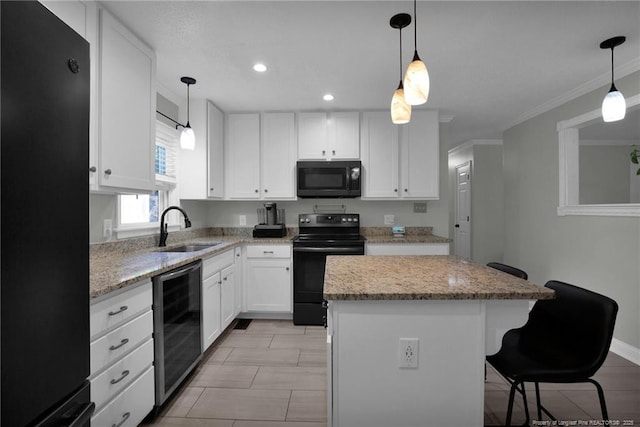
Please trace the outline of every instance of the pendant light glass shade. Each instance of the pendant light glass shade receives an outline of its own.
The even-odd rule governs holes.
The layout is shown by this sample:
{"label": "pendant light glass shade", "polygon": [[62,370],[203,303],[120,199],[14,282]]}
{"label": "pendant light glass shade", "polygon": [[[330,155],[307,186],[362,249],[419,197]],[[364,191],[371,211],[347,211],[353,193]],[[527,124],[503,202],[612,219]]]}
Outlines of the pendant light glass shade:
{"label": "pendant light glass shade", "polygon": [[180,140],[180,145],[182,149],[193,150],[195,149],[195,134],[189,123],[183,128],[181,133]]}
{"label": "pendant light glass shade", "polygon": [[602,103],[602,114],[604,122],[612,122],[624,119],[626,112],[626,102],[621,92],[616,89],[613,85],[605,97]]}
{"label": "pendant light glass shade", "polygon": [[402,82],[401,82],[393,95],[391,103],[391,116],[393,124],[405,124],[409,122],[411,117],[411,106],[406,101]]}
{"label": "pendant light glass shade", "polygon": [[420,105],[426,103],[429,95],[430,83],[429,75],[425,64],[420,59],[416,51],[414,55],[414,59],[408,67],[404,77],[405,99],[411,105]]}
{"label": "pendant light glass shade", "polygon": [[605,49],[611,49],[611,70],[612,82],[609,90],[602,103],[602,116],[604,122],[613,122],[624,119],[626,112],[626,102],[621,92],[616,89],[614,82],[614,59],[613,52],[615,47],[621,45],[627,39],[623,36],[617,36],[604,41],[600,44],[600,48]]}

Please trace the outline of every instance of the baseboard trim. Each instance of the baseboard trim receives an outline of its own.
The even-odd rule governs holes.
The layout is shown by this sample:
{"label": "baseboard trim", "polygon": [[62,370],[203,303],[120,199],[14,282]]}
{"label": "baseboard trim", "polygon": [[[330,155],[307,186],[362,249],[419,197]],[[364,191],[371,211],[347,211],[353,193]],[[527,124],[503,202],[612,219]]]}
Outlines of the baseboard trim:
{"label": "baseboard trim", "polygon": [[613,338],[610,348],[610,351],[640,366],[640,349],[632,346],[624,342],[617,339]]}

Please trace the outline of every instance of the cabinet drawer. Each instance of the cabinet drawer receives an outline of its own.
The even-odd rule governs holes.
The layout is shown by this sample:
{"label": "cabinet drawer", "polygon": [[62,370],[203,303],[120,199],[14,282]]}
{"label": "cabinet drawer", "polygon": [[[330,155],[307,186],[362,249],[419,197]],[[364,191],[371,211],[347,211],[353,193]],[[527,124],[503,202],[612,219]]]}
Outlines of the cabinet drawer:
{"label": "cabinet drawer", "polygon": [[91,339],[95,339],[96,337],[119,324],[123,323],[134,317],[137,314],[152,306],[152,290],[151,281],[147,280],[144,284],[110,298],[108,298],[90,306],[90,333]]}
{"label": "cabinet drawer", "polygon": [[203,260],[203,281],[209,277],[213,274],[234,263],[233,249],[225,252]]}
{"label": "cabinet drawer", "polygon": [[95,403],[98,411],[114,396],[125,388],[147,368],[152,365],[154,356],[153,340],[149,339],[141,346],[106,370],[95,378],[91,380],[91,398]]}
{"label": "cabinet drawer", "polygon": [[145,373],[128,387],[117,397],[103,409],[97,413],[91,420],[91,426],[107,426],[134,427],[139,425],[146,415],[150,412],[153,407],[154,401],[154,368],[150,367]]}
{"label": "cabinet drawer", "polygon": [[246,248],[247,258],[291,258],[291,245],[251,245]]}
{"label": "cabinet drawer", "polygon": [[149,311],[132,320],[95,341],[91,343],[90,350],[90,357],[91,375],[93,375],[131,350],[136,347],[143,341],[152,335],[153,329],[153,312]]}

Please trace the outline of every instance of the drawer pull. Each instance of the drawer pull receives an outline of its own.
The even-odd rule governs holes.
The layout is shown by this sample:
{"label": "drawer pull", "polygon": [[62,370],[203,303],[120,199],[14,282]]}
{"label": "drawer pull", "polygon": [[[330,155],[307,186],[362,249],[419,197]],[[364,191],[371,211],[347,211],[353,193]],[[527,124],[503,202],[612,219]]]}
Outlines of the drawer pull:
{"label": "drawer pull", "polygon": [[109,382],[113,385],[116,384],[120,382],[126,377],[128,376],[130,372],[129,370],[126,370],[122,372],[121,376],[117,379],[113,379]]}
{"label": "drawer pull", "polygon": [[115,350],[120,348],[129,342],[129,339],[127,338],[123,339],[122,339],[119,345],[114,345],[110,346],[110,350]]}
{"label": "drawer pull", "polygon": [[121,427],[126,421],[130,416],[131,415],[130,412],[126,412],[126,413],[122,415],[122,420],[117,424],[114,423],[112,426],[113,427]]}
{"label": "drawer pull", "polygon": [[128,308],[128,306],[123,306],[117,311],[111,311],[107,314],[110,316],[113,316],[123,312],[127,310]]}
{"label": "drawer pull", "polygon": [[274,254],[274,251],[263,251],[264,254]]}

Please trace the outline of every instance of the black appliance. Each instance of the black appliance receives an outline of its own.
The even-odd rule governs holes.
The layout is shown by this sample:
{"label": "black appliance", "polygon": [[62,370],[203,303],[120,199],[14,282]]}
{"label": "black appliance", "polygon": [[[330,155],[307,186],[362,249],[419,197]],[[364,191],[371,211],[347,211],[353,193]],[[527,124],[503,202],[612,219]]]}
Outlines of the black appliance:
{"label": "black appliance", "polygon": [[360,161],[297,161],[297,196],[301,198],[355,198],[361,196],[361,175],[362,169]]}
{"label": "black appliance", "polygon": [[254,226],[253,237],[259,238],[270,237],[284,237],[287,232],[285,224],[284,209],[278,209],[275,202],[264,203],[264,208],[257,209],[258,219],[258,224]]}
{"label": "black appliance", "polygon": [[343,214],[299,214],[299,235],[293,239],[294,299],[293,320],[296,325],[326,325],[326,308],[323,304],[323,288],[326,259],[327,255],[364,255],[365,238],[360,235],[360,221],[359,214]]}
{"label": "black appliance", "polygon": [[0,167],[1,223],[1,296],[1,421],[2,426],[88,426],[95,407],[91,401],[88,377],[90,373],[89,290],[89,190],[88,186],[90,81],[89,44],[41,4],[30,1],[1,1],[0,5],[1,97]]}
{"label": "black appliance", "polygon": [[156,410],[165,402],[200,361],[202,357],[202,319],[201,302],[202,260],[195,262],[153,278],[154,347],[155,385],[155,394]]}

